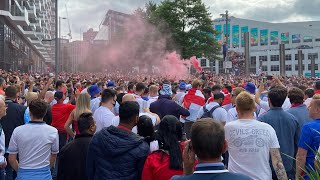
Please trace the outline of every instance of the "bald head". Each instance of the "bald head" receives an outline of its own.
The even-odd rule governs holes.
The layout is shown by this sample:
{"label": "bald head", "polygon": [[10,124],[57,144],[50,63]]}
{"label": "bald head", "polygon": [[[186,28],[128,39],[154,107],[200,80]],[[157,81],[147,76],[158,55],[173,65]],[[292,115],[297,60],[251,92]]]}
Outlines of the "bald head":
{"label": "bald head", "polygon": [[136,101],[135,97],[131,94],[127,94],[125,95],[124,95],[122,99],[122,103],[128,102],[131,101]]}

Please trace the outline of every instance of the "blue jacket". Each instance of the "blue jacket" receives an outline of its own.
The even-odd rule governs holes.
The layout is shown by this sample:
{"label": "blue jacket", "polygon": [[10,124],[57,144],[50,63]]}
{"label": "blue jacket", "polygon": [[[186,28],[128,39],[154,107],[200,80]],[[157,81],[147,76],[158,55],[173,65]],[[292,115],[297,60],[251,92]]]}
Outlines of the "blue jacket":
{"label": "blue jacket", "polygon": [[146,159],[149,152],[149,147],[147,143],[139,136],[131,132],[112,126],[103,129],[95,134],[89,146],[88,154],[87,159],[87,175],[89,178],[89,180],[109,180],[113,179],[130,180],[140,180],[144,163]]}
{"label": "blue jacket", "polygon": [[284,165],[287,172],[291,172],[294,171],[294,158],[296,154],[297,148],[298,143],[300,134],[300,130],[297,118],[293,116],[293,115],[289,113],[284,111],[281,107],[274,107],[276,108],[271,108],[267,113],[258,118],[261,122],[265,122],[273,127],[277,135],[278,140],[280,145],[280,151],[283,162]]}
{"label": "blue jacket", "polygon": [[291,108],[288,110],[286,111],[288,112],[296,117],[298,121],[300,129],[302,128],[305,123],[310,122],[313,120],[309,117],[308,112],[307,106],[305,104],[301,104],[303,105],[300,105],[296,107]]}
{"label": "blue jacket", "polygon": [[172,100],[171,101],[170,96],[168,96],[160,95],[157,101],[153,102],[150,106],[150,110],[152,113],[156,113],[160,118],[161,120],[164,116],[168,115],[172,115],[178,118],[179,120],[180,116],[180,115],[185,116],[189,116],[190,114],[190,112],[186,109],[182,107]]}
{"label": "blue jacket", "polygon": [[[198,164],[196,167],[195,173],[191,175],[187,176],[175,176],[170,179],[173,180],[251,180],[253,179],[249,177],[241,174],[228,172],[214,173],[216,171],[223,171],[224,169],[223,163],[221,166],[217,166],[217,163],[207,163],[205,164]],[[202,171],[202,173],[197,173],[197,171]]]}

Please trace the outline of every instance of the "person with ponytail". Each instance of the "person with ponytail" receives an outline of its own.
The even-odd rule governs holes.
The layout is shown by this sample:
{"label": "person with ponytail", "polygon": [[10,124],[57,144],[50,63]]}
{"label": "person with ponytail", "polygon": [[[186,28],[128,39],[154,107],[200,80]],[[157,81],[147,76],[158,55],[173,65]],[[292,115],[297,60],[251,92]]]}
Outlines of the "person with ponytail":
{"label": "person with ponytail", "polygon": [[158,141],[159,149],[148,156],[146,161],[144,165],[142,176],[142,180],[166,180],[171,179],[172,176],[177,175],[183,175],[183,166],[182,155],[183,147],[182,136],[183,132],[181,123],[179,121],[176,117],[171,115],[166,115],[168,116],[164,116],[159,125],[159,129],[156,133],[155,138]]}

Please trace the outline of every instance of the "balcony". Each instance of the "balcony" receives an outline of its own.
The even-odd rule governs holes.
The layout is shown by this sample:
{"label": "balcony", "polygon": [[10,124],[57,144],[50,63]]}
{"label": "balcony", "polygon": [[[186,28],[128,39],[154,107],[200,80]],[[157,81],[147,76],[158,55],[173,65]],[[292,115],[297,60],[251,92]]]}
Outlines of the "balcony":
{"label": "balcony", "polygon": [[23,26],[21,29],[21,26],[18,26],[18,27],[23,33],[26,37],[32,38],[36,38],[36,35],[32,28],[29,26]]}
{"label": "balcony", "polygon": [[27,10],[29,14],[30,17],[32,18],[36,18],[37,16],[36,11],[36,7],[34,4],[29,6],[32,6]]}
{"label": "balcony", "polygon": [[22,26],[28,26],[30,23],[28,19],[29,19],[28,12],[26,8],[20,8],[22,7],[18,4],[14,4],[16,5],[11,5],[10,10],[11,16],[9,16],[11,20],[12,20],[14,24]]}

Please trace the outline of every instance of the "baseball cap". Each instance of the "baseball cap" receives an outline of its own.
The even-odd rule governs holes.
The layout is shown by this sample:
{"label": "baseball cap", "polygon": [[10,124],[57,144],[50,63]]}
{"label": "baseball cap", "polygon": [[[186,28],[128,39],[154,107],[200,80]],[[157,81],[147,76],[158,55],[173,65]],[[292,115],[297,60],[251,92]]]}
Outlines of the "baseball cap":
{"label": "baseball cap", "polygon": [[256,86],[253,84],[254,83],[248,82],[245,87],[244,89],[252,94],[254,94],[256,90]]}
{"label": "baseball cap", "polygon": [[114,87],[115,85],[113,81],[108,81],[107,86],[108,87]]}
{"label": "baseball cap", "polygon": [[180,82],[179,89],[182,90],[186,90],[186,86],[185,82]]}

